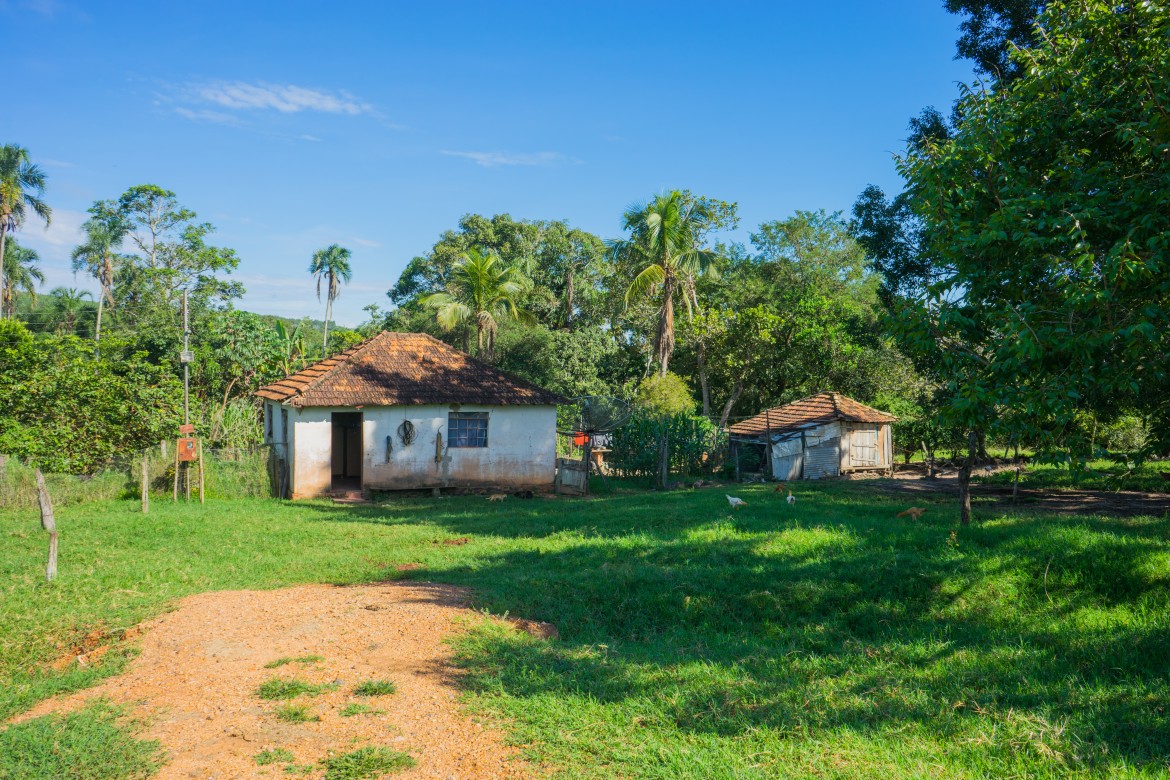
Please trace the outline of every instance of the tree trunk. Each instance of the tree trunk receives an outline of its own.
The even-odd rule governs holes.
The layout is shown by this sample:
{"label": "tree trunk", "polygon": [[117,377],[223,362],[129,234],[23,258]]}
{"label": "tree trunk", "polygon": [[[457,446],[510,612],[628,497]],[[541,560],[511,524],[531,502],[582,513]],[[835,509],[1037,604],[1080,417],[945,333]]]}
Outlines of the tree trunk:
{"label": "tree trunk", "polygon": [[575,299],[574,278],[572,267],[570,264],[566,274],[565,303],[566,308],[565,317],[566,330],[572,331],[573,327],[573,319]]}
{"label": "tree trunk", "polygon": [[675,278],[668,268],[663,285],[663,303],[654,343],[655,357],[658,367],[659,376],[664,376],[669,371],[669,361],[675,344],[674,325],[673,295],[675,287]]}
{"label": "tree trunk", "polygon": [[700,384],[703,416],[709,419],[711,415],[710,402],[710,391],[705,352],[705,346],[700,339],[697,349],[697,364]]}
{"label": "tree trunk", "polygon": [[149,456],[148,452],[144,452],[141,467],[141,504],[143,514],[148,514],[149,510]]}
{"label": "tree trunk", "polygon": [[1012,503],[1016,502],[1018,495],[1019,484],[1021,472],[1021,467],[1018,442],[1015,446],[1014,458],[1015,462],[1015,475],[1013,484],[1012,499]]}
{"label": "tree trunk", "polygon": [[100,339],[102,317],[104,300],[103,296],[99,295],[98,307],[95,328],[95,354],[97,354],[98,346]]}
{"label": "tree trunk", "polygon": [[744,388],[743,381],[738,381],[733,388],[732,392],[724,406],[721,415],[719,423],[719,428],[726,428],[728,420],[733,407]]}
{"label": "tree trunk", "polygon": [[668,489],[669,481],[669,449],[667,432],[665,422],[660,422],[659,441],[658,489],[664,491]]}
{"label": "tree trunk", "polygon": [[979,433],[973,429],[968,434],[968,452],[959,471],[960,503],[960,517],[961,525],[968,526],[971,520],[971,503],[970,484],[973,468],[979,445]]}
{"label": "tree trunk", "polygon": [[35,472],[35,476],[42,526],[49,534],[49,548],[46,575],[47,581],[53,581],[57,575],[57,562],[58,536],[52,504],[41,469],[37,468]]}
{"label": "tree trunk", "polygon": [[6,249],[6,221],[0,218],[0,318],[6,318],[6,314],[4,310],[4,303],[2,293],[6,288],[6,284],[7,278],[5,272],[4,258]]}
{"label": "tree trunk", "polygon": [[328,357],[327,347],[328,341],[328,327],[331,314],[332,297],[327,296],[327,304],[325,316],[323,344],[323,359]]}

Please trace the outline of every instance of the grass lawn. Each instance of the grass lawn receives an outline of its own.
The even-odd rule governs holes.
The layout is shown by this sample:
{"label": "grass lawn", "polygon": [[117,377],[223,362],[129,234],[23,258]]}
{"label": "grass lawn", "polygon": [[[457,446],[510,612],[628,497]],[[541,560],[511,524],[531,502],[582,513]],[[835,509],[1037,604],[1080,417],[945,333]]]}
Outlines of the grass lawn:
{"label": "grass lawn", "polygon": [[[75,689],[117,669],[124,659],[112,653],[95,669],[47,672],[46,663],[94,631],[114,633],[162,610],[180,596],[213,589],[266,588],[309,582],[357,583],[404,577],[472,586],[480,608],[555,623],[562,639],[550,643],[485,624],[456,641],[459,657],[468,670],[469,706],[504,718],[512,738],[571,777],[835,778],[1166,777],[1170,767],[1170,520],[983,513],[977,526],[958,529],[953,506],[936,506],[918,522],[894,519],[906,500],[870,495],[862,482],[799,485],[795,510],[764,486],[735,489],[750,505],[732,515],[720,489],[652,495],[615,486],[592,500],[486,502],[483,498],[402,498],[374,508],[243,500],[179,507],[157,501],[145,517],[131,501],[62,507],[60,581],[43,583],[45,538],[32,511],[0,513],[0,719],[56,692]],[[6,777],[14,745],[71,727],[58,720],[39,728],[0,731],[0,779]],[[421,569],[397,573],[398,563],[420,563]],[[462,536],[466,545],[440,544]]]}
{"label": "grass lawn", "polygon": [[[1103,490],[1122,490],[1163,493],[1170,492],[1170,481],[1162,478],[1161,473],[1170,473],[1170,462],[1163,461],[1147,462],[1125,474],[1116,463],[1106,460],[1097,460],[1086,463],[1086,468],[1075,471],[1065,466],[1046,464],[1029,464],[1022,473],[1020,484],[1021,488]],[[989,484],[1011,485],[1015,478],[1014,471],[1004,470],[989,476],[976,476],[975,480]]]}

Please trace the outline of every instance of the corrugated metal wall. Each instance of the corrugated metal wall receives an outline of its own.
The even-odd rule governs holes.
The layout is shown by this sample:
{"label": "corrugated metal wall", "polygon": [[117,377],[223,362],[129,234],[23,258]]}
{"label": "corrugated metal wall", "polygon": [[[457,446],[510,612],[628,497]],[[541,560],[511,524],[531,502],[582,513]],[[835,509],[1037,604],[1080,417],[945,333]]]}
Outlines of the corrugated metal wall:
{"label": "corrugated metal wall", "polygon": [[807,449],[805,453],[804,473],[805,479],[816,479],[835,476],[839,475],[840,461],[839,449],[840,437],[824,440],[821,444]]}

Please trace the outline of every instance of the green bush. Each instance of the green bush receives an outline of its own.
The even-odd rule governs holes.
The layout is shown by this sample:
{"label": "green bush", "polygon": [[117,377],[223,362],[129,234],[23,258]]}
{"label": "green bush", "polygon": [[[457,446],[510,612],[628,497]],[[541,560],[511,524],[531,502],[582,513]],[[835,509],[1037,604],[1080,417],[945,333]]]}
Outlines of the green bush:
{"label": "green bush", "polygon": [[653,375],[643,380],[638,386],[635,397],[635,406],[648,413],[664,416],[689,415],[695,411],[696,405],[689,387],[683,378],[673,373],[662,375]]}

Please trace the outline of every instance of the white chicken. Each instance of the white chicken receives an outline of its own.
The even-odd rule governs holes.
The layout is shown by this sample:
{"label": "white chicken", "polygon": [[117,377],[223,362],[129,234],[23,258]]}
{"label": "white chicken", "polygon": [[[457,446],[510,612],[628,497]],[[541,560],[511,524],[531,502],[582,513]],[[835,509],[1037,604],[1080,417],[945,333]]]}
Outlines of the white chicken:
{"label": "white chicken", "polygon": [[732,509],[737,509],[743,506],[747,506],[747,502],[737,497],[726,495],[726,497]]}
{"label": "white chicken", "polygon": [[787,503],[791,506],[795,506],[796,499],[790,489],[787,496]]}

